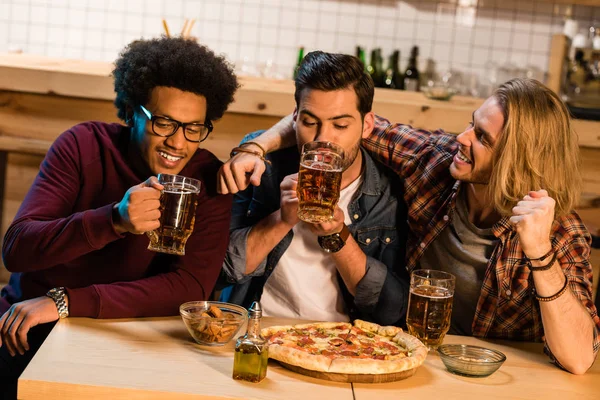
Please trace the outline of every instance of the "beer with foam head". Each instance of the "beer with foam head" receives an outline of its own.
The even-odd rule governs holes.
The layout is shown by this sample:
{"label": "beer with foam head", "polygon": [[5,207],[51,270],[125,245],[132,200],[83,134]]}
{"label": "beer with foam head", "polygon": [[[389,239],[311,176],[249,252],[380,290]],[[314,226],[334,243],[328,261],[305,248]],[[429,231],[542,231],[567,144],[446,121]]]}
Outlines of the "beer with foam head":
{"label": "beer with foam head", "polygon": [[174,175],[160,174],[159,181],[164,187],[160,199],[160,228],[146,233],[150,239],[149,250],[179,255],[185,255],[185,245],[194,228],[196,208],[197,206],[200,187],[200,182],[190,178]]}
{"label": "beer with foam head", "polygon": [[313,223],[325,222],[332,219],[340,196],[340,191],[344,153],[341,147],[329,142],[309,142],[303,146],[298,177],[297,194],[299,202],[298,207],[298,218],[306,222]]}

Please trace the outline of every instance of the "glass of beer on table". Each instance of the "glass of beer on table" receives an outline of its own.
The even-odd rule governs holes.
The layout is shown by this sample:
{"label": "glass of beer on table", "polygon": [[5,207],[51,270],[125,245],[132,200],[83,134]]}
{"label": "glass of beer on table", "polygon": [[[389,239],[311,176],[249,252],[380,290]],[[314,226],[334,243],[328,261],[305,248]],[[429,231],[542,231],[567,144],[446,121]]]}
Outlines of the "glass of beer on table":
{"label": "glass of beer on table", "polygon": [[154,251],[178,255],[185,255],[185,245],[194,228],[196,210],[200,188],[200,181],[179,175],[159,174],[158,181],[164,188],[161,193],[160,200],[160,227],[155,230],[147,232],[150,241],[148,249]]}
{"label": "glass of beer on table", "polygon": [[445,335],[450,328],[453,298],[455,286],[455,278],[452,274],[441,271],[421,269],[413,271],[411,275],[409,302],[407,317],[408,332],[419,339],[431,350],[435,350],[443,341]]}
{"label": "glass of beer on table", "polygon": [[299,202],[297,215],[299,219],[311,223],[319,223],[328,221],[332,219],[339,199],[344,157],[344,150],[339,146],[330,142],[313,141],[303,145],[298,176],[297,193]]}

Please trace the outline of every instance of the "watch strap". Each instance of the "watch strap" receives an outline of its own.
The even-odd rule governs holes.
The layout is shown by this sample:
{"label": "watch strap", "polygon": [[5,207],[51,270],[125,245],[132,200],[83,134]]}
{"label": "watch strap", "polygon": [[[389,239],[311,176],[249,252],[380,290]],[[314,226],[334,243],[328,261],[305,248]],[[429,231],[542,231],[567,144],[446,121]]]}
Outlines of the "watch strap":
{"label": "watch strap", "polygon": [[49,290],[45,295],[49,297],[54,301],[56,305],[58,314],[61,319],[65,318],[69,316],[68,306],[67,306],[65,298],[66,294],[66,291],[64,287],[59,287]]}
{"label": "watch strap", "polygon": [[344,223],[342,227],[342,229],[338,234],[342,240],[346,243],[350,234],[349,228],[347,227],[345,223]]}
{"label": "watch strap", "polygon": [[329,253],[335,253],[341,250],[345,245],[350,235],[350,232],[347,226],[344,223],[341,231],[333,234],[318,237],[318,242],[322,249]]}

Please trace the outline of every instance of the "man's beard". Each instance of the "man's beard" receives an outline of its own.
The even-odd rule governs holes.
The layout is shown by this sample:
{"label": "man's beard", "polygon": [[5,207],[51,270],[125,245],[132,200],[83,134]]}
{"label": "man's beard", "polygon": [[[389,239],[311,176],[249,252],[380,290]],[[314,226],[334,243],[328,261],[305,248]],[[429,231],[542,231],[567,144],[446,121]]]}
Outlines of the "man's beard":
{"label": "man's beard", "polygon": [[342,166],[343,166],[342,171],[343,172],[345,172],[354,162],[360,150],[360,141],[359,141],[345,154]]}
{"label": "man's beard", "polygon": [[465,177],[455,176],[451,173],[454,179],[460,180],[461,182],[474,184],[487,185],[490,183],[491,175],[491,171],[473,171],[470,175]]}

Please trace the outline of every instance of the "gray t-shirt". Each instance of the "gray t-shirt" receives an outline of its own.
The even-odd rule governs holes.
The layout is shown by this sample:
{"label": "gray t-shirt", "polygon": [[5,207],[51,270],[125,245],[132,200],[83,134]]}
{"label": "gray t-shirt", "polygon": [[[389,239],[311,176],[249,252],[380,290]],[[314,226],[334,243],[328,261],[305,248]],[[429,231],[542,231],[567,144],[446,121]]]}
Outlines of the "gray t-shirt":
{"label": "gray t-shirt", "polygon": [[469,222],[465,191],[460,189],[457,199],[455,211],[451,222],[430,245],[424,253],[420,261],[420,268],[439,270],[451,273],[456,277],[456,281],[451,322],[450,334],[467,335],[472,335],[472,324],[483,281],[484,276],[488,262],[498,241],[491,229],[481,229]]}

